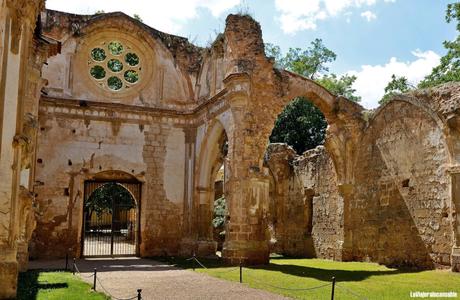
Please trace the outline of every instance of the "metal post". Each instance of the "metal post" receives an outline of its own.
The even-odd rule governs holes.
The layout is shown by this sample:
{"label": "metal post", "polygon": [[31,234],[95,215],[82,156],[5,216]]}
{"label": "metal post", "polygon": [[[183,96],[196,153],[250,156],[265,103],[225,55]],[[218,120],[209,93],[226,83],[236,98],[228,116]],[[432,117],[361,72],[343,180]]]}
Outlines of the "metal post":
{"label": "metal post", "polygon": [[196,257],[195,252],[193,252],[193,271],[195,271]]}
{"label": "metal post", "polygon": [[142,299],[141,295],[142,289],[137,289],[137,294],[138,292],[137,299],[140,300]]}
{"label": "metal post", "polygon": [[334,300],[334,296],[335,286],[336,281],[335,277],[332,277],[332,287],[331,296],[331,300]]}
{"label": "metal post", "polygon": [[72,271],[73,275],[75,275],[76,267],[76,258],[73,258],[73,262]]}
{"label": "metal post", "polygon": [[240,270],[240,283],[244,282],[243,281],[242,274],[242,262],[240,258],[239,268]]}
{"label": "metal post", "polygon": [[96,284],[97,274],[97,270],[98,269],[94,268],[93,283],[93,290],[96,291]]}
{"label": "metal post", "polygon": [[65,260],[65,271],[68,271],[68,253],[66,253]]}

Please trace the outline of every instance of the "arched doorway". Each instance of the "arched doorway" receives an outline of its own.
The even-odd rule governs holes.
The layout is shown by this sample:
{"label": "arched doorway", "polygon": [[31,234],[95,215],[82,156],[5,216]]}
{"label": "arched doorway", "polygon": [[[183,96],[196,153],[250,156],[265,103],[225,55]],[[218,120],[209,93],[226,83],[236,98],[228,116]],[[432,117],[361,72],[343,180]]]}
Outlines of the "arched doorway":
{"label": "arched doorway", "polygon": [[82,239],[82,253],[84,257],[107,256],[134,256],[138,254],[139,236],[139,203],[141,186],[139,182],[132,182],[87,180],[84,184],[84,196]]}

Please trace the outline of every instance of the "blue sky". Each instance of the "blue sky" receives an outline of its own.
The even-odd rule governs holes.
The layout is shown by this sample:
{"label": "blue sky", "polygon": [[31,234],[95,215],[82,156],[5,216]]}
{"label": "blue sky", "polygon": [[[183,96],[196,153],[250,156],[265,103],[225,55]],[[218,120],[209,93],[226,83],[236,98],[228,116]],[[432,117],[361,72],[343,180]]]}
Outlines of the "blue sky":
{"label": "blue sky", "polygon": [[131,15],[138,13],[146,24],[163,31],[188,37],[198,45],[205,46],[215,37],[217,32],[223,31],[227,14],[240,11],[248,12],[261,24],[264,41],[279,45],[284,52],[291,47],[307,48],[314,38],[323,38],[323,43],[337,54],[337,60],[330,65],[330,71],[339,74],[347,73],[356,75],[358,79],[354,86],[362,99],[361,105],[373,109],[383,94],[383,90],[393,73],[400,76],[406,76],[414,85],[424,77],[445,53],[442,42],[456,37],[455,24],[447,24],[444,18],[447,4],[455,1],[449,0],[178,0],[158,1],[138,0],[134,1],[118,0],[75,0],[71,2],[59,0],[46,0],[48,8],[76,13],[89,14],[101,9],[107,12],[119,10]]}

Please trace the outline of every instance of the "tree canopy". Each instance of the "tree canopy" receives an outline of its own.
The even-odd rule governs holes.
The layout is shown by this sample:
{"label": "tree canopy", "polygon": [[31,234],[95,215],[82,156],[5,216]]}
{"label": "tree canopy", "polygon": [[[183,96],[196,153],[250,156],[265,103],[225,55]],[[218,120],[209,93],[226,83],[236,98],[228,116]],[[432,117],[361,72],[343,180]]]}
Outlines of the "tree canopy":
{"label": "tree canopy", "polygon": [[117,203],[117,207],[122,207],[125,209],[129,209],[135,207],[135,202],[128,190],[122,186],[116,183],[107,183],[96,189],[85,202],[84,206],[86,211],[90,215],[94,212],[99,216],[105,212],[112,213],[113,203]]}
{"label": "tree canopy", "polygon": [[[419,83],[419,88],[425,88],[435,86],[444,83],[454,81],[460,81],[460,35],[457,35],[456,39],[452,41],[444,41],[444,46],[448,53],[442,57],[439,65],[435,67],[429,75],[425,77],[425,79]],[[445,18],[447,23],[457,22],[456,29],[460,34],[460,2],[448,4]]]}
{"label": "tree canopy", "polygon": [[410,84],[407,78],[403,76],[401,77],[397,77],[394,73],[391,78],[393,78],[391,80],[384,89],[385,93],[381,100],[379,102],[380,106],[381,105],[389,101],[393,97],[398,94],[400,94],[408,92],[414,89],[414,85]]}
{"label": "tree canopy", "polygon": [[[351,88],[357,76],[344,75],[340,77],[334,74],[329,74],[329,69],[327,64],[334,61],[337,57],[335,53],[324,45],[321,39],[315,39],[310,46],[303,50],[299,48],[290,48],[283,58],[280,47],[272,44],[265,44],[266,55],[275,59],[275,67],[285,69],[299,74],[310,79],[314,80],[336,95],[344,96],[352,101],[360,102],[360,97],[355,94],[356,90]],[[327,123],[322,112],[307,99],[298,97],[288,104],[278,117],[270,138],[270,142],[275,142],[286,143],[294,148],[297,153],[300,154],[319,145],[323,144],[326,132]]]}

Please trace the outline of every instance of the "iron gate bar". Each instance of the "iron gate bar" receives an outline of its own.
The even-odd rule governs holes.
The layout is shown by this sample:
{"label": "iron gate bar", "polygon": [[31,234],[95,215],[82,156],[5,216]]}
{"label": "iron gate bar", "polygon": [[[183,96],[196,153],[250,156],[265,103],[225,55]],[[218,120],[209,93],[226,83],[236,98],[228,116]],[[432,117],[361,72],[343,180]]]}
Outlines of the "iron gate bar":
{"label": "iron gate bar", "polygon": [[95,217],[84,209],[83,217],[82,236],[82,255],[86,257],[99,257],[130,256],[137,255],[139,247],[139,228],[140,220],[139,216],[140,206],[141,186],[140,182],[94,181],[85,181],[84,190],[84,204],[96,190],[106,184],[110,183],[114,183],[123,187],[130,193],[131,205],[126,206],[111,199],[111,214],[108,210],[102,214]]}

